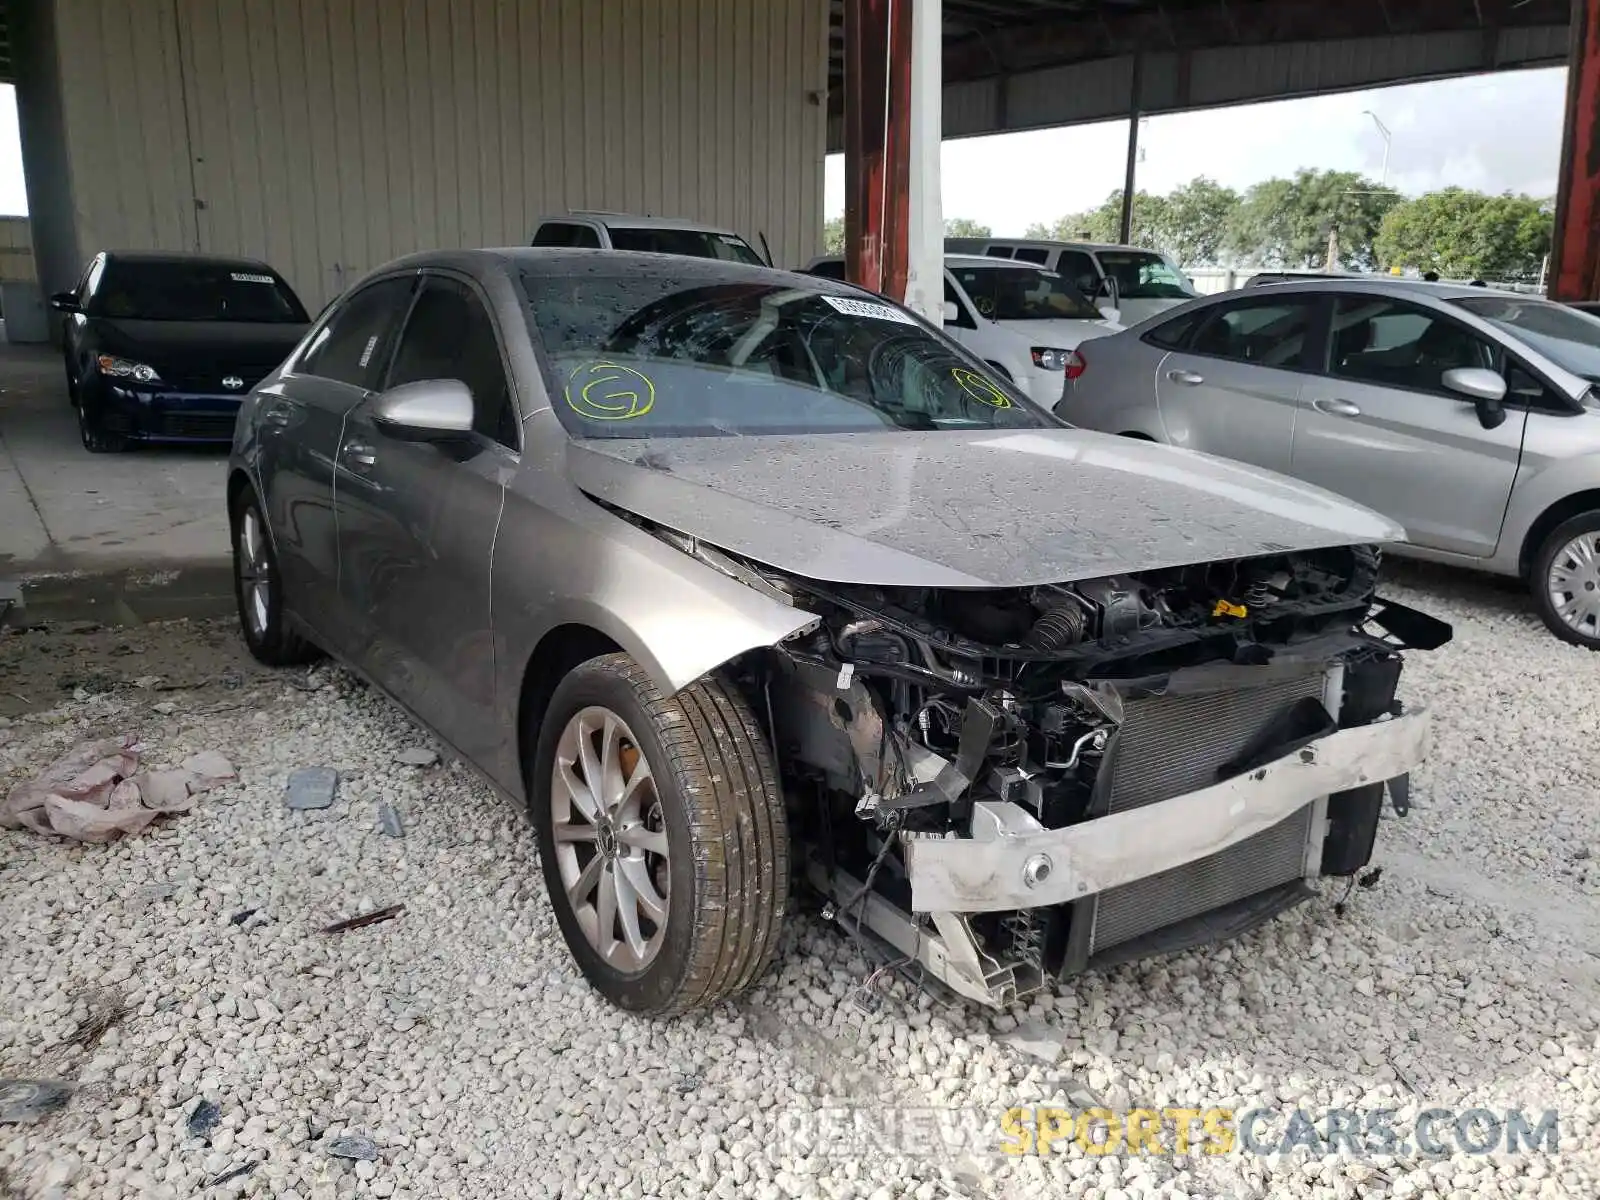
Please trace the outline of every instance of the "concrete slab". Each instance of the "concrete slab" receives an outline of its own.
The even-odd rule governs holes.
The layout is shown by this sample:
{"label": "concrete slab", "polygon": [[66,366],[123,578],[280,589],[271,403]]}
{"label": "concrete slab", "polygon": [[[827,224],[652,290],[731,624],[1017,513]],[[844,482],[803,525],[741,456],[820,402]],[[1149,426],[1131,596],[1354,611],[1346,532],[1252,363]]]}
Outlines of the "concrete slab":
{"label": "concrete slab", "polygon": [[50,572],[162,571],[188,566],[225,566],[230,552],[224,501],[226,452],[160,447],[137,448],[119,455],[91,455],[80,444],[58,352],[48,347],[0,346],[0,576],[27,577]]}

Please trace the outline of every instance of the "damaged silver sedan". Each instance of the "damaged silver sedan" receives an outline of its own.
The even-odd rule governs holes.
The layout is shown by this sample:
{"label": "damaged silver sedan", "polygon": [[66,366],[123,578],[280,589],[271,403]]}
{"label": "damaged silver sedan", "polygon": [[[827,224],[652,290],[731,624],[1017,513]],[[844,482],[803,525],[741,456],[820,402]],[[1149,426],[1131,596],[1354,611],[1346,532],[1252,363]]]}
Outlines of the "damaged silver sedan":
{"label": "damaged silver sedan", "polygon": [[841,283],[733,264],[582,251],[510,250],[431,253],[383,267],[328,309],[300,347],[248,397],[236,432],[228,491],[243,636],[259,659],[284,665],[327,650],[370,679],[532,815],[548,892],[569,948],[592,985],[622,1008],[663,1015],[714,1002],[749,986],[772,960],[796,883],[821,893],[827,913],[886,962],[973,1000],[998,1006],[1087,967],[1198,944],[1249,928],[1368,862],[1386,792],[1404,808],[1404,779],[1425,753],[1426,712],[1396,702],[1402,649],[1442,645],[1448,626],[1375,596],[1380,544],[1400,535],[1389,521],[1318,489],[1217,459],[1067,428],[919,318]]}

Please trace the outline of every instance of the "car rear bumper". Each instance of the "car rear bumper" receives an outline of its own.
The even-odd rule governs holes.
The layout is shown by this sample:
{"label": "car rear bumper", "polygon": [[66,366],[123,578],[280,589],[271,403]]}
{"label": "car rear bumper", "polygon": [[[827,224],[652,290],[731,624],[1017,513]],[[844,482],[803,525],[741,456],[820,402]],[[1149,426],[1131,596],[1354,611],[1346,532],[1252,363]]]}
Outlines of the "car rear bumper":
{"label": "car rear bumper", "polygon": [[979,803],[989,811],[973,827],[982,837],[955,839],[903,835],[913,912],[979,913],[1037,908],[1072,902],[1202,860],[1274,828],[1329,794],[1384,782],[1407,773],[1425,759],[1429,737],[1428,713],[1420,709],[1378,723],[1332,732],[1291,753],[1231,779],[1159,802],[1056,829],[1044,829],[1016,804]]}
{"label": "car rear bumper", "polygon": [[243,395],[234,393],[220,394],[175,391],[157,387],[147,389],[108,383],[98,390],[100,399],[97,416],[102,430],[135,440],[182,443],[230,444]]}

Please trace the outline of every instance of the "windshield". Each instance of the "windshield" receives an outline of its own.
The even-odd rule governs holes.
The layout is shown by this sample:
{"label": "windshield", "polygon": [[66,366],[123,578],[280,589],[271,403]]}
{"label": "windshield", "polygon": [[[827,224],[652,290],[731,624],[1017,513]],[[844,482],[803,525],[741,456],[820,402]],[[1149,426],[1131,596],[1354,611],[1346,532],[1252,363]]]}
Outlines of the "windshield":
{"label": "windshield", "polygon": [[1100,312],[1059,275],[1044,270],[1011,266],[950,266],[950,272],[969,296],[980,315],[995,321],[1084,319],[1102,320]]}
{"label": "windshield", "polygon": [[155,321],[217,321],[260,323],[305,323],[309,319],[291,289],[276,275],[236,264],[180,262],[122,262],[110,260],[89,306],[89,315]]}
{"label": "windshield", "polygon": [[1510,336],[1526,344],[1568,371],[1592,382],[1600,382],[1600,319],[1561,305],[1538,299],[1488,295],[1455,299],[1452,303],[1490,322]]}
{"label": "windshield", "polygon": [[610,227],[609,232],[613,248],[617,250],[662,253],[737,262],[760,266],[766,265],[748,244],[735,235],[673,228],[626,228]]}
{"label": "windshield", "polygon": [[1104,273],[1116,281],[1120,299],[1188,299],[1198,295],[1189,280],[1177,272],[1163,256],[1149,251],[1100,250],[1096,253]]}
{"label": "windshield", "polygon": [[544,353],[547,382],[559,417],[578,437],[623,438],[1045,427],[1053,423],[979,362],[899,308],[836,288],[766,281],[728,282],[725,271],[643,270],[635,262],[625,274],[521,275],[531,329]]}

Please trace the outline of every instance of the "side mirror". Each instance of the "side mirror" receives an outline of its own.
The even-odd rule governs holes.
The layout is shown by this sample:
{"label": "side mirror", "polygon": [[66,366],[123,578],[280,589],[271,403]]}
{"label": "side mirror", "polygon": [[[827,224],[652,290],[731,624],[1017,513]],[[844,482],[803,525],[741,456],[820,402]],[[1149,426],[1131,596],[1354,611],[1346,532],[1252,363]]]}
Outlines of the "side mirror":
{"label": "side mirror", "polygon": [[1506,381],[1499,373],[1483,368],[1454,368],[1444,372],[1440,379],[1444,387],[1474,402],[1481,423],[1485,429],[1493,429],[1504,423],[1506,416],[1504,401],[1507,390]]}
{"label": "side mirror", "polygon": [[1116,324],[1120,324],[1121,316],[1120,310],[1109,303],[1105,303],[1100,305],[1098,310],[1103,318],[1107,321]]}
{"label": "side mirror", "polygon": [[959,310],[956,302],[947,300],[943,305],[943,322],[946,324],[954,324],[959,322]]}
{"label": "side mirror", "polygon": [[75,313],[80,311],[80,305],[74,292],[60,292],[52,295],[49,302],[52,309],[65,313]]}
{"label": "side mirror", "polygon": [[387,436],[409,441],[440,442],[457,440],[469,434],[473,428],[474,405],[470,389],[457,379],[421,380],[392,388],[377,396],[372,412],[373,424]]}

